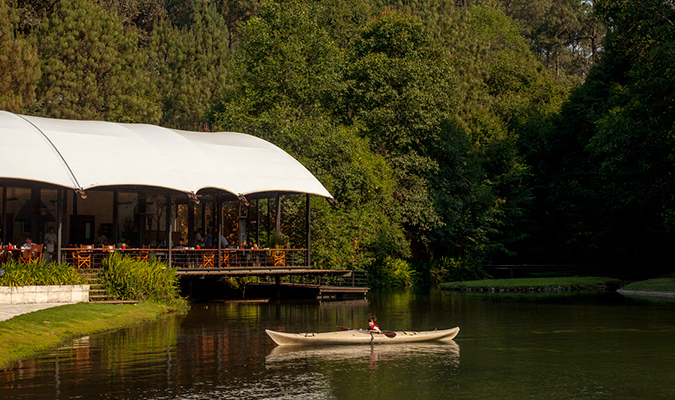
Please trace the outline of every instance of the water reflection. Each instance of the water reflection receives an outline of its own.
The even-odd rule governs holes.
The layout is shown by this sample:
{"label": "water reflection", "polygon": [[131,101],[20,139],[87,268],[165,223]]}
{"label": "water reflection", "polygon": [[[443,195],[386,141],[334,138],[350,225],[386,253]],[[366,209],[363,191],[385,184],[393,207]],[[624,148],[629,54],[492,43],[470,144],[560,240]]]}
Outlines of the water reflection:
{"label": "water reflection", "polygon": [[[58,349],[24,361],[0,373],[0,398],[5,399],[278,399],[362,399],[371,395],[396,399],[444,399],[448,397],[486,399],[554,398],[559,399],[675,399],[675,304],[637,302],[613,296],[577,297],[495,296],[409,292],[373,292],[367,301],[323,303],[316,302],[255,304],[219,303],[197,305],[185,316],[171,316],[151,324],[77,339]],[[378,314],[384,329],[414,329],[422,330],[458,326],[463,330],[454,342],[383,345],[314,347],[276,346],[264,332],[266,328],[294,332],[335,330],[337,325],[363,328],[370,313]]]}
{"label": "water reflection", "polygon": [[316,359],[322,362],[338,362],[361,363],[367,362],[370,368],[375,368],[377,361],[394,360],[401,363],[419,360],[419,357],[430,356],[443,358],[445,364],[457,367],[459,363],[459,347],[457,343],[451,340],[440,343],[421,343],[378,345],[348,345],[326,346],[287,345],[275,347],[266,358],[266,364],[269,369],[279,365],[288,366],[294,363],[306,363]]}
{"label": "water reflection", "polygon": [[366,360],[371,361],[376,360],[413,358],[425,355],[430,355],[446,357],[450,364],[459,365],[459,346],[453,339],[440,343],[406,343],[386,345],[360,345],[326,346],[308,346],[298,345],[276,346],[265,358],[266,365],[270,366],[276,363],[304,362],[308,359],[314,358],[322,361],[355,362]]}

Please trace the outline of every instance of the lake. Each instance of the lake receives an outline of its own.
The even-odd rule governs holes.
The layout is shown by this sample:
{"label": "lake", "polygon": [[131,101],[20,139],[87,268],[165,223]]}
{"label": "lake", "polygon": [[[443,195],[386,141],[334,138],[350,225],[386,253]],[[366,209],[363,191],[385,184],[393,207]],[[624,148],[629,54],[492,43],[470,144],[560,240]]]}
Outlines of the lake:
{"label": "lake", "polygon": [[[615,293],[587,294],[468,294],[433,291],[372,291],[366,300],[337,302],[221,303],[195,304],[186,316],[170,316],[155,323],[78,339],[61,348],[24,361],[0,374],[0,399],[363,399],[371,396],[384,399],[675,399],[675,300],[625,298]],[[293,332],[316,332],[336,330],[336,325],[365,328],[369,314],[377,314],[382,330],[428,330],[458,326],[462,329],[454,342],[443,344],[341,346],[291,349],[276,346],[264,333],[265,328]]]}

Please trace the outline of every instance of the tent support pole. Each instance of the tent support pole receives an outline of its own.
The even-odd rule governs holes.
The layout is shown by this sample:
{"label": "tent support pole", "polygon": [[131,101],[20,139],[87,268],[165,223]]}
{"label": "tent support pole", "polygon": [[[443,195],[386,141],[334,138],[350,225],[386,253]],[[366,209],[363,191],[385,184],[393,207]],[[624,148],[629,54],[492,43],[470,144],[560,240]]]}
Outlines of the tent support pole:
{"label": "tent support pole", "polygon": [[[139,215],[138,237],[137,239],[140,246],[144,245],[146,241],[146,228],[148,224],[147,203],[147,194],[142,187],[137,196]],[[159,243],[159,238],[158,236],[155,238],[157,246]],[[148,243],[152,241],[152,237],[150,237]],[[130,240],[133,238],[123,238],[126,240]],[[159,226],[157,230],[159,233]]]}
{"label": "tent support pole", "polygon": [[222,234],[222,199],[219,191],[216,196],[216,204],[215,217],[217,230],[217,234],[215,235],[214,239],[218,244],[218,268],[222,268],[221,261],[222,251],[222,247],[220,238]]}
{"label": "tent support pole", "polygon": [[306,236],[307,258],[306,256],[307,263],[307,267],[311,269],[311,237],[310,228],[311,224],[310,195],[306,193]]}
{"label": "tent support pole", "polygon": [[168,256],[169,266],[172,267],[172,239],[171,235],[172,229],[172,213],[171,194],[167,190],[166,195],[166,233],[168,252]]}
{"label": "tent support pole", "polygon": [[281,195],[277,193],[276,202],[276,225],[275,229],[277,237],[278,236],[280,236],[281,232]]}
{"label": "tent support pole", "polygon": [[63,207],[65,198],[65,189],[57,189],[57,238],[56,242],[57,256],[57,262],[60,263],[62,262],[62,254],[61,250],[62,246],[63,222],[64,211]]}
{"label": "tent support pole", "polygon": [[256,224],[255,237],[256,245],[260,247],[260,210],[259,203],[260,199],[256,199]]}
{"label": "tent support pole", "polygon": [[187,226],[188,230],[187,231],[187,243],[194,243],[195,229],[194,230],[195,220],[195,206],[193,200],[188,200],[187,213]]}
{"label": "tent support pole", "polygon": [[5,244],[7,243],[7,234],[6,230],[7,226],[6,219],[6,206],[7,192],[6,194],[7,188],[3,184],[2,191],[2,243]]}
{"label": "tent support pole", "polygon": [[44,235],[42,232],[45,224],[44,220],[40,221],[38,219],[37,211],[40,207],[41,199],[41,188],[31,187],[30,212],[30,224],[31,228],[30,235],[33,240],[37,243],[41,243]]}
{"label": "tent support pole", "polygon": [[119,193],[117,189],[113,189],[113,208],[112,212],[113,228],[112,237],[113,243],[118,243],[118,229],[119,207]]}

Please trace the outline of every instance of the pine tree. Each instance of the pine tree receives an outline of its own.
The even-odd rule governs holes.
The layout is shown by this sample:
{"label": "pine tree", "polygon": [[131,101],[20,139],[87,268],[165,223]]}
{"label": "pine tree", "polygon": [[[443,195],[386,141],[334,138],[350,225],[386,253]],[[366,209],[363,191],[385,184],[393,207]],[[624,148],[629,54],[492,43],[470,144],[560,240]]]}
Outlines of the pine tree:
{"label": "pine tree", "polygon": [[54,12],[44,21],[38,37],[39,52],[42,63],[43,76],[37,91],[36,113],[45,116],[63,118],[155,123],[159,122],[160,110],[156,101],[156,94],[145,65],[147,58],[139,48],[135,28],[131,27],[125,30],[117,15],[106,11],[90,0],[63,0],[57,6]]}
{"label": "pine tree", "polygon": [[152,63],[155,69],[163,111],[162,126],[191,130],[209,130],[209,114],[215,101],[223,97],[228,77],[227,61],[228,57],[228,32],[223,19],[213,6],[207,6],[200,2],[194,2],[195,9],[191,16],[191,23],[181,28],[173,26],[167,19],[159,23],[152,35],[150,47],[152,54]]}
{"label": "pine tree", "polygon": [[9,6],[6,0],[0,0],[0,109],[15,112],[21,112],[34,101],[36,84],[40,77],[40,73],[36,49],[30,42],[19,35],[16,30],[18,19],[15,10]]}

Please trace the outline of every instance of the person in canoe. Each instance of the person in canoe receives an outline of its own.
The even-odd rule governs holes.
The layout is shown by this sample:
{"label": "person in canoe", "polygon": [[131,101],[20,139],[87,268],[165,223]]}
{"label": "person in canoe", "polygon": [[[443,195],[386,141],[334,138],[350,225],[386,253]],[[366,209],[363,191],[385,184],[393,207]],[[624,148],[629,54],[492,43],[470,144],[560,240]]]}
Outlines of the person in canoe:
{"label": "person in canoe", "polygon": [[377,320],[376,316],[372,315],[374,316],[369,317],[368,322],[368,331],[371,332],[382,332],[377,324]]}

